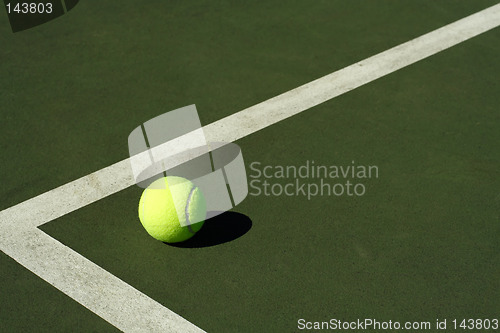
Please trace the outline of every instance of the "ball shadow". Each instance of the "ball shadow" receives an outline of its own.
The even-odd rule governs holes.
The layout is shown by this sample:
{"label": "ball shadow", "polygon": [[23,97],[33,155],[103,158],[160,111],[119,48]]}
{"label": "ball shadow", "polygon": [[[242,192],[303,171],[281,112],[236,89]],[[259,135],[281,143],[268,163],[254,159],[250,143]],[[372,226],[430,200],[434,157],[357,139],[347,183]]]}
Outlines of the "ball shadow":
{"label": "ball shadow", "polygon": [[252,228],[252,221],[246,215],[236,212],[228,211],[206,220],[203,226],[193,237],[186,241],[178,243],[164,243],[173,247],[184,248],[200,248],[213,246],[232,241],[246,234]]}

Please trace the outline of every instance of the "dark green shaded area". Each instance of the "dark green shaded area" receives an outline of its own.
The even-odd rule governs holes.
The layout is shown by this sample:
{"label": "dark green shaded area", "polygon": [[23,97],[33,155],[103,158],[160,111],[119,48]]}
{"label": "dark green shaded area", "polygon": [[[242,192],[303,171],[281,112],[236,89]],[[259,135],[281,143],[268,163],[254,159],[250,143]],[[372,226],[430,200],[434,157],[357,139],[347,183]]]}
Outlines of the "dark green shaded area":
{"label": "dark green shaded area", "polygon": [[[493,318],[500,311],[500,235],[499,212],[500,121],[498,112],[499,34],[498,28],[239,141],[247,166],[255,160],[265,165],[301,165],[308,159],[319,165],[347,165],[351,163],[380,166],[380,178],[366,181],[367,194],[359,198],[339,197],[249,197],[235,210],[251,218],[252,229],[231,242],[205,248],[176,248],[153,240],[141,227],[136,212],[141,190],[135,186],[40,227],[46,232],[120,278],[209,332],[269,332],[296,331],[297,320],[362,319],[431,321],[447,318]],[[246,3],[201,2],[194,6],[182,1],[165,6],[162,1],[142,2],[83,2],[63,18],[20,34],[11,34],[5,26],[0,32],[0,51],[9,61],[1,63],[0,96],[2,112],[0,143],[5,160],[1,170],[6,174],[0,196],[2,209],[127,157],[126,137],[139,124],[163,112],[196,102],[203,123],[209,123],[491,5],[494,1],[439,1],[310,2],[270,2],[250,8]],[[75,303],[46,284],[34,298],[38,305],[56,295],[63,302]],[[11,297],[18,290],[8,284],[2,291],[15,309],[28,301]],[[6,272],[31,275],[7,257]],[[23,321],[24,313],[12,310],[10,322]],[[96,316],[87,320],[90,332],[96,321],[108,325]],[[78,321],[77,310],[67,318]],[[45,284],[33,275],[32,284]],[[54,330],[68,331],[54,322]]]}
{"label": "dark green shaded area", "polygon": [[74,8],[79,2],[79,0],[65,0],[64,3],[65,1],[65,6],[67,11],[68,11]]}
{"label": "dark green shaded area", "polygon": [[10,24],[13,32],[17,32],[32,28],[48,22],[64,14],[64,8],[61,0],[47,1],[20,1],[4,0],[5,7]]}

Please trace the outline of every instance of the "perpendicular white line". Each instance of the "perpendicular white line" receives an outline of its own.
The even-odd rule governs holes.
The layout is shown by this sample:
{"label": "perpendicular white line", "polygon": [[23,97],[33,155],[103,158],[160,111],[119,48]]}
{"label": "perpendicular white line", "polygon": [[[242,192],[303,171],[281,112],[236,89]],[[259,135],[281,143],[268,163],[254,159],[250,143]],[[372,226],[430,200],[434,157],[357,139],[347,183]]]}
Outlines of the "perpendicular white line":
{"label": "perpendicular white line", "polygon": [[74,251],[49,236],[38,228],[2,228],[3,247],[8,245],[10,254],[15,250],[15,260],[28,268],[34,273],[42,277],[61,291],[112,324],[119,329],[128,332],[203,332],[202,330],[172,311],[142,293]]}
{"label": "perpendicular white line", "polygon": [[[201,331],[198,328],[67,247],[40,231],[36,227],[133,185],[134,181],[129,158],[9,208],[0,212],[0,249],[31,271],[115,326],[126,332],[145,331]],[[500,25],[500,5],[496,5],[328,75],[203,127],[208,142],[232,142],[356,88],[492,29]],[[104,285],[112,291],[99,297]],[[129,304],[124,306],[120,295],[124,295]],[[153,316],[141,318],[150,309]],[[184,161],[173,161],[176,165]]]}

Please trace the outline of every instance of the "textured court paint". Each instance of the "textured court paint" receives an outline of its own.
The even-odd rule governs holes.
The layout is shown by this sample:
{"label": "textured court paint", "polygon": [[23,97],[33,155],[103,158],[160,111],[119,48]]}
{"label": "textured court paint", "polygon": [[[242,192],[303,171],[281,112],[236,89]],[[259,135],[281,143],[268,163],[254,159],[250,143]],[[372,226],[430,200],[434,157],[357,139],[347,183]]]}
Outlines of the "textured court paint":
{"label": "textured court paint", "polygon": [[390,49],[349,66],[258,104],[207,125],[204,129],[208,142],[227,141],[235,141],[273,124],[306,110],[398,70],[460,43],[496,27],[500,25],[500,4],[486,9]]}
{"label": "textured court paint", "polygon": [[[117,163],[4,210],[0,214],[0,249],[19,263],[90,310],[125,332],[141,331],[156,332],[200,332],[200,329],[59,242],[42,232],[36,227],[94,202],[135,184],[128,158]],[[203,127],[208,141],[232,142],[333,98],[476,36],[500,25],[500,5],[496,5],[393,48],[227,117]],[[187,160],[173,160],[171,166],[179,165]],[[103,285],[108,288],[103,292]]]}
{"label": "textured court paint", "polygon": [[119,329],[125,332],[204,332],[183,318],[84,257],[51,237],[37,228],[7,226],[2,228],[2,251],[6,248],[16,253],[14,259],[37,275],[42,277],[47,281],[53,281],[51,284]]}

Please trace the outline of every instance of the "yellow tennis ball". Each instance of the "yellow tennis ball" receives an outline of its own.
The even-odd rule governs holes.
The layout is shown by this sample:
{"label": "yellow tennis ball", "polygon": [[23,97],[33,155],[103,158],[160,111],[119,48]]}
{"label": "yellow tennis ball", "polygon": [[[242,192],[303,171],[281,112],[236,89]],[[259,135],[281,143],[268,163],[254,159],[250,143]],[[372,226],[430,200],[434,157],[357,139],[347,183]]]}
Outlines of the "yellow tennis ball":
{"label": "yellow tennis ball", "polygon": [[139,204],[139,218],[143,226],[150,235],[156,239],[164,242],[175,243],[184,241],[192,237],[203,226],[206,215],[206,203],[200,189],[188,180],[180,177],[169,176],[161,178],[155,181],[146,188],[142,194]]}

